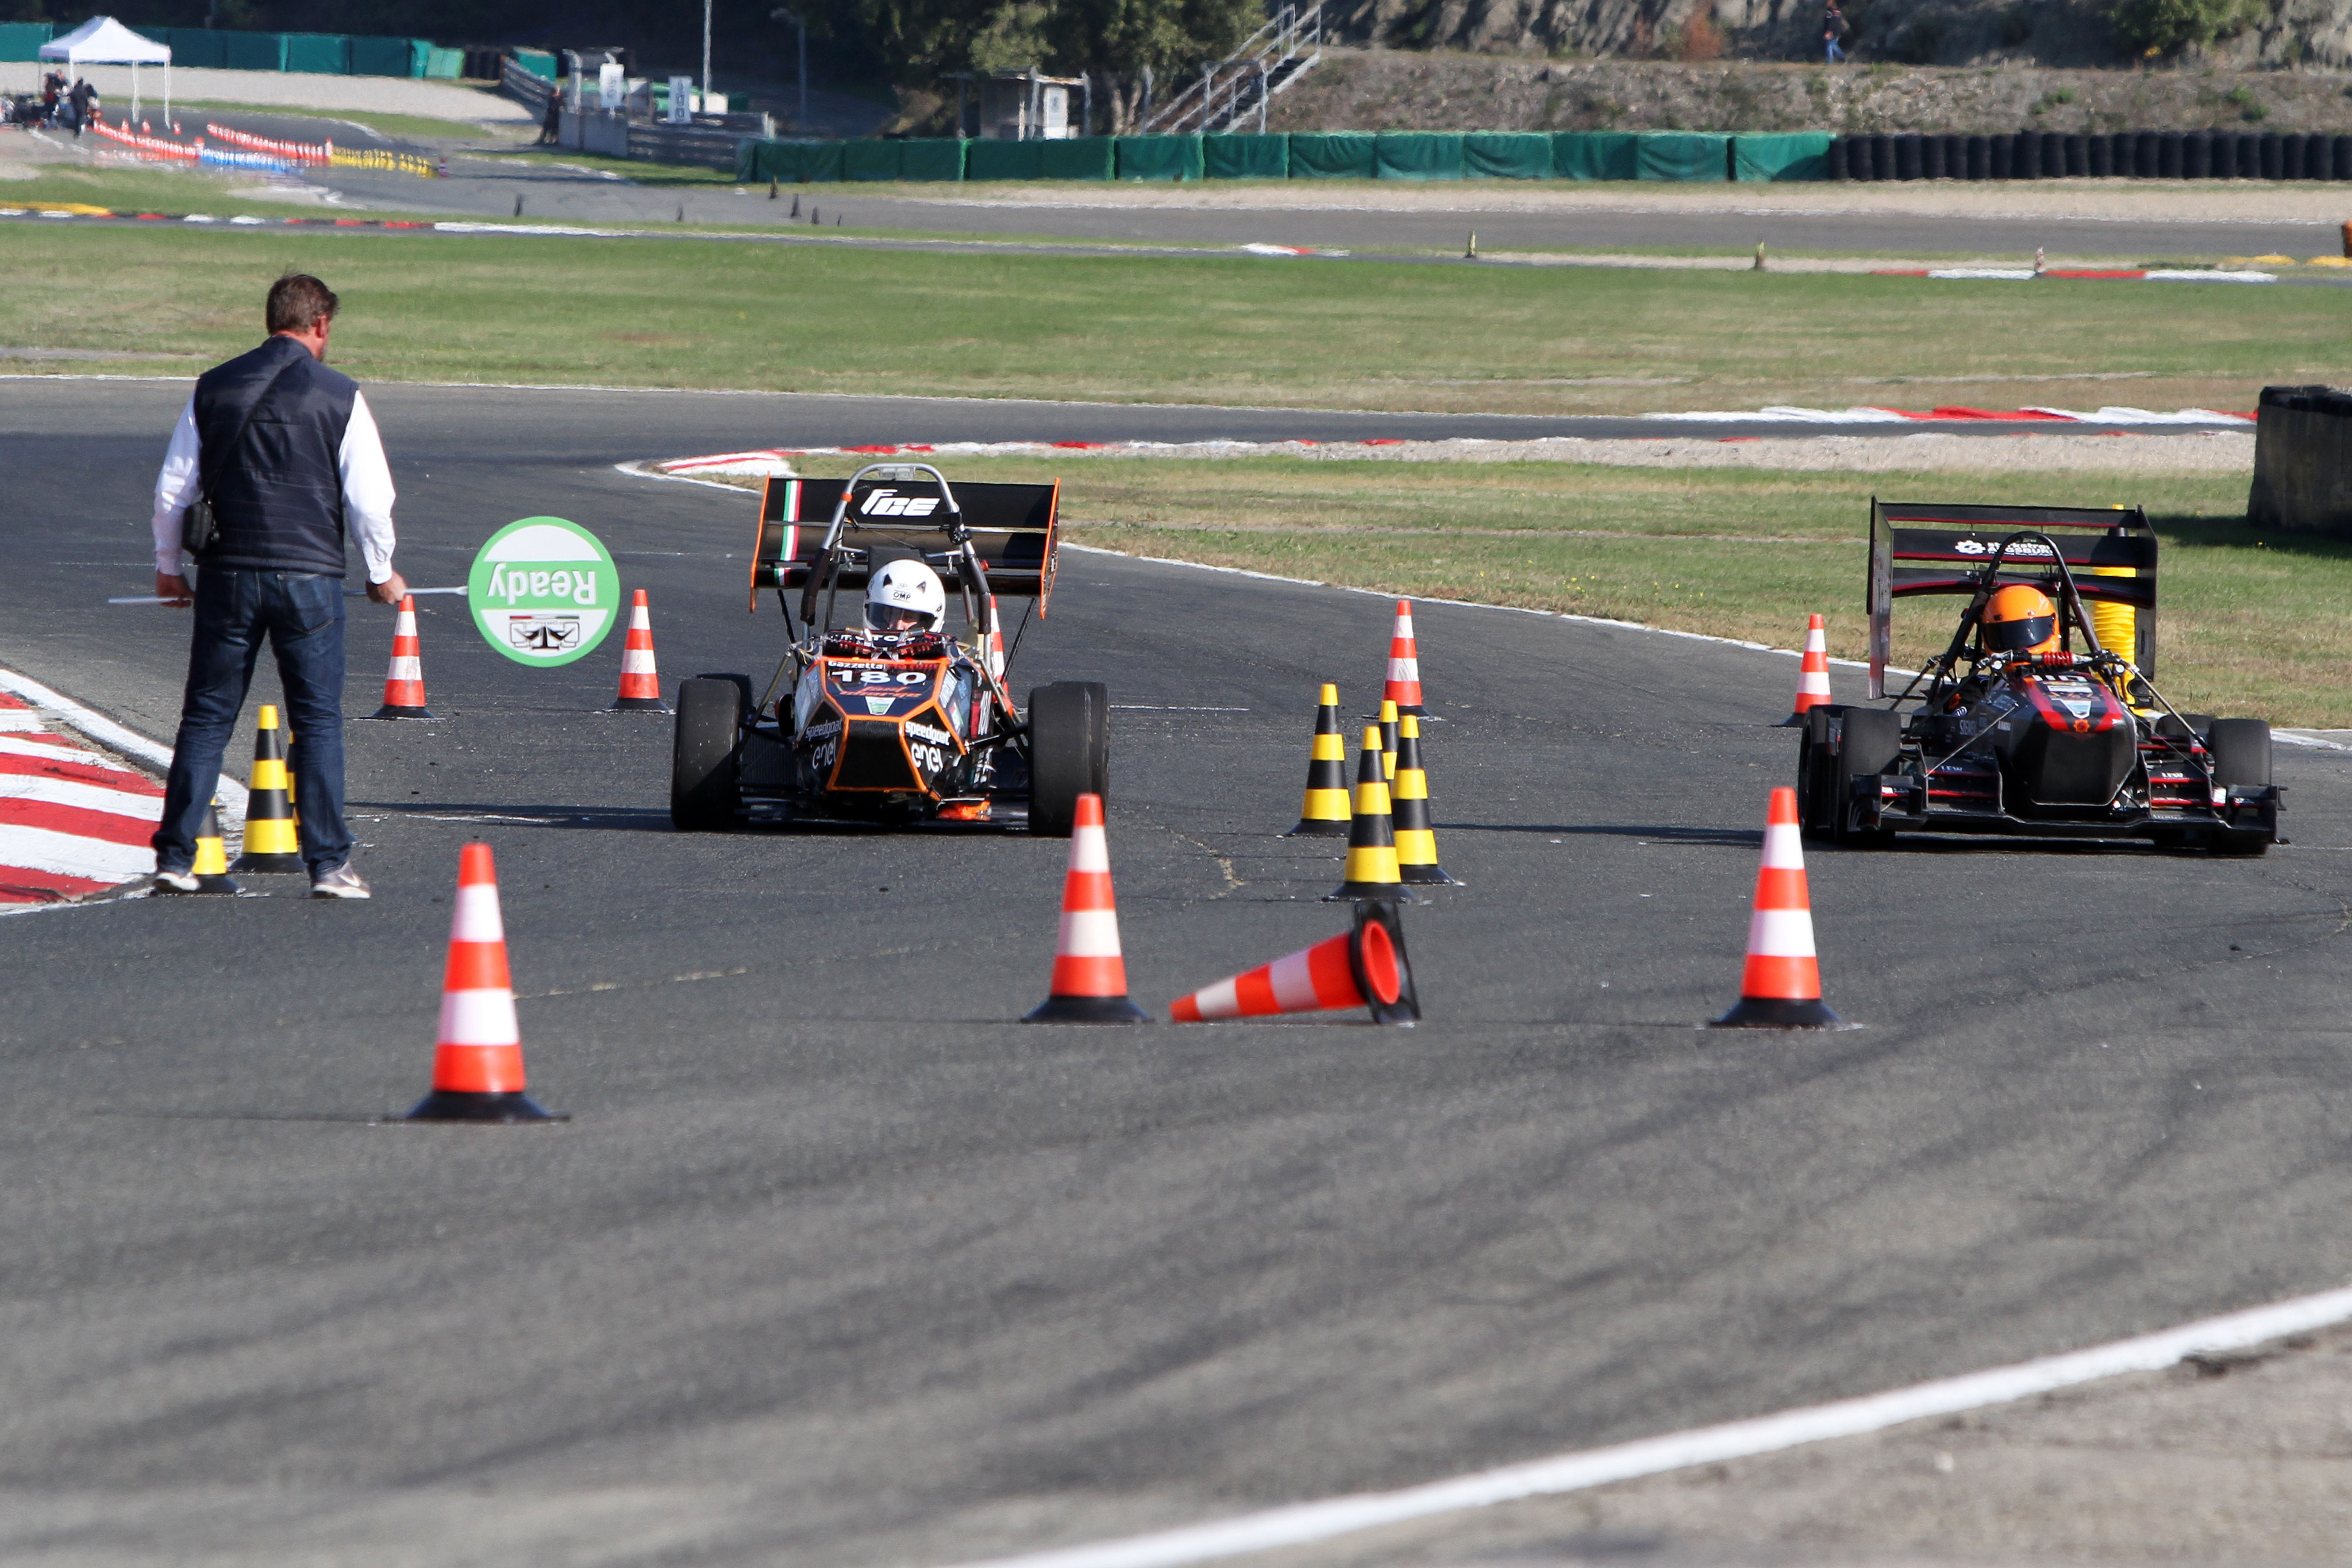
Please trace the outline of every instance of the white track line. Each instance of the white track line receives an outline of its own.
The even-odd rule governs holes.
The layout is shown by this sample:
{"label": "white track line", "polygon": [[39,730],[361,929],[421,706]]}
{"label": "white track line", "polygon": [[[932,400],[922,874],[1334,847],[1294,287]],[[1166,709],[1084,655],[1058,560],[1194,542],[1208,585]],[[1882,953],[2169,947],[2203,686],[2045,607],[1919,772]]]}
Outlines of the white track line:
{"label": "white track line", "polygon": [[1318,1542],[1386,1525],[1538,1496],[1556,1495],[1700,1465],[1770,1453],[1829,1439],[1869,1434],[1920,1419],[1989,1406],[2123,1373],[2162,1370],[2190,1355],[2231,1351],[2352,1320],[2352,1289],[2338,1289],[2083,1350],[1869,1395],[1496,1468],[1391,1492],[1359,1494],[1274,1509],[1167,1531],[967,1564],[961,1568],[1169,1568]]}

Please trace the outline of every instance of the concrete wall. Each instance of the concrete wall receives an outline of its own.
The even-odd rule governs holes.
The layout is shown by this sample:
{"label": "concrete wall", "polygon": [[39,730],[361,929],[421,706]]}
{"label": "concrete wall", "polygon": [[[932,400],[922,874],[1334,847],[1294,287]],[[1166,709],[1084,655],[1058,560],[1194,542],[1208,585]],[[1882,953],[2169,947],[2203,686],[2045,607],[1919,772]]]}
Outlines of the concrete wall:
{"label": "concrete wall", "polygon": [[2352,539],[2352,393],[2322,386],[2263,388],[2259,404],[2255,468],[2248,505],[2249,521],[2256,527]]}

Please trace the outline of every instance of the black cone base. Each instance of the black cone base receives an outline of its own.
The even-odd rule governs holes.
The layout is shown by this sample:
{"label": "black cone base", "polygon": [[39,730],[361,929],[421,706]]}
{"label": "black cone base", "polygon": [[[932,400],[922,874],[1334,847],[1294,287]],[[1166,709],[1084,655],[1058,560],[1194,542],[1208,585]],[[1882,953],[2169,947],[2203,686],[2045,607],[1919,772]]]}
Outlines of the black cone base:
{"label": "black cone base", "polygon": [[1351,830],[1351,819],[1324,820],[1302,818],[1299,823],[1281,837],[1346,837]]}
{"label": "black cone base", "polygon": [[1052,996],[1023,1018],[1024,1023],[1105,1024],[1139,1024],[1151,1022],[1151,1017],[1123,995],[1116,997]]}
{"label": "black cone base", "polygon": [[1423,900],[1397,883],[1347,882],[1323,898],[1321,901],[1347,901],[1363,900],[1380,900],[1402,904],[1415,904]]}
{"label": "black cone base", "polygon": [[241,886],[231,877],[225,874],[205,874],[198,876],[197,894],[236,896],[242,892]]}
{"label": "black cone base", "polygon": [[419,720],[429,721],[436,718],[427,709],[421,707],[402,707],[386,704],[367,717],[373,720],[389,721],[394,720]]}
{"label": "black cone base", "polygon": [[673,710],[659,698],[617,698],[608,711],[647,711],[667,713]]}
{"label": "black cone base", "polygon": [[244,854],[230,865],[231,873],[263,874],[302,874],[308,870],[299,854]]}
{"label": "black cone base", "polygon": [[569,1121],[567,1114],[549,1112],[520,1091],[499,1093],[436,1090],[429,1094],[401,1119],[407,1121],[457,1122],[485,1124],[523,1124]]}
{"label": "black cone base", "polygon": [[1806,714],[1802,712],[1795,712],[1773,727],[1784,728],[1803,727],[1807,721]]}
{"label": "black cone base", "polygon": [[1402,881],[1408,885],[1429,886],[1458,886],[1465,885],[1458,879],[1444,872],[1439,866],[1409,866],[1401,868]]}
{"label": "black cone base", "polygon": [[1832,1028],[1842,1026],[1842,1020],[1819,999],[1802,1000],[1742,997],[1736,1006],[1709,1026],[1715,1027],[1790,1028]]}

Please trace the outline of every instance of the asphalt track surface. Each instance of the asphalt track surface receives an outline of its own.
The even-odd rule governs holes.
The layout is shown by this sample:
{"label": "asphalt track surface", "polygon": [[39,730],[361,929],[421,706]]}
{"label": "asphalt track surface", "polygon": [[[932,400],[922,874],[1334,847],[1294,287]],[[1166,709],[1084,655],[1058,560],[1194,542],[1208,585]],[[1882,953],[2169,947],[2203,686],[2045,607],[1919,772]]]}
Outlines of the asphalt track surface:
{"label": "asphalt track surface", "polygon": [[[1706,250],[1748,255],[1759,241],[1777,253],[2031,257],[2039,247],[2060,256],[2156,259],[2282,254],[2301,258],[2336,254],[2341,240],[2333,225],[2117,222],[1774,212],[1769,189],[1759,187],[1751,211],[1733,213],[1593,212],[1530,213],[1479,208],[1476,184],[1465,184],[1453,211],[1287,210],[1178,210],[1020,204],[1016,186],[992,194],[990,204],[920,201],[829,191],[815,197],[824,218],[856,229],[1023,236],[1185,245],[1268,243],[1316,247],[1459,250],[1473,228],[1486,250],[1618,252]],[[526,218],[584,224],[637,224],[678,220],[747,226],[788,223],[789,200],[771,207],[762,190],[740,196],[733,186],[640,186],[580,169],[457,156],[447,180],[431,181],[352,169],[313,172],[310,177],[378,206],[510,218],[520,196]],[[293,140],[352,140],[352,126],[330,121],[224,113],[222,122]]]}
{"label": "asphalt track surface", "polygon": [[[1018,1026],[1046,980],[1065,848],[1016,837],[679,837],[666,824],[667,721],[607,714],[617,643],[557,672],[508,664],[440,599],[423,616],[434,725],[350,725],[352,793],[373,904],[312,904],[279,878],[248,900],[131,901],[0,920],[10,1004],[0,1027],[0,1551],[13,1563],[951,1563],[1456,1472],[1980,1368],[2342,1283],[2352,1265],[2343,984],[2352,788],[2342,756],[2280,748],[2294,845],[2252,862],[1983,844],[1813,856],[1811,879],[1831,1002],[1865,1029],[1804,1037],[1696,1030],[1733,999],[1767,790],[1788,776],[1793,659],[1629,629],[1446,605],[1418,615],[1442,850],[1465,882],[1406,917],[1429,1020],[1413,1031],[1330,1021],[1121,1031]],[[1389,605],[1368,595],[1073,552],[1015,679],[1104,679],[1118,704],[1110,839],[1133,992],[1150,1005],[1339,930],[1331,847],[1290,840],[1315,683],[1335,678],[1352,713],[1375,694]],[[544,512],[592,525],[653,602],[663,671],[766,670],[780,623],[742,612],[749,502],[709,489],[628,480],[610,465],[674,446],[661,420],[692,415],[714,449],[755,443],[773,423],[755,399],[673,400],[386,387],[373,394],[402,489],[400,563],[415,584],[451,581],[493,526]],[[180,386],[0,384],[8,574],[0,659],[152,733],[168,736],[186,631],[173,614],[100,604],[146,582],[145,500]],[[424,1090],[457,847],[495,844],[534,1090],[577,1119],[558,1130],[374,1126]],[[390,612],[356,611],[347,712],[373,710]]]}

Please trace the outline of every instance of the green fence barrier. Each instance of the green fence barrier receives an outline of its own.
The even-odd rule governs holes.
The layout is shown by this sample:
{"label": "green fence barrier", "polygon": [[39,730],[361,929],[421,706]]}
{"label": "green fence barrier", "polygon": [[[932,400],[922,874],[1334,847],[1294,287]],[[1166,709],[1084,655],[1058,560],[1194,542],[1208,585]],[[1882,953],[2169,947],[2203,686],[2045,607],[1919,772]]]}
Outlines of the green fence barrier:
{"label": "green fence barrier", "polygon": [[389,37],[354,36],[347,39],[350,74],[391,77],[414,77],[423,75],[423,58],[430,53],[431,45],[425,40]]}
{"label": "green fence barrier", "polygon": [[282,34],[231,32],[222,34],[222,68],[253,70],[281,71],[286,68],[287,54],[286,37]]}
{"label": "green fence barrier", "polygon": [[511,50],[511,57],[520,68],[551,82],[559,79],[558,62],[553,52],[522,48]]}
{"label": "green fence barrier", "polygon": [[1828,150],[1833,137],[1828,132],[1771,134],[1739,134],[1732,139],[1735,178],[1740,181],[1816,181],[1828,179]]}
{"label": "green fence barrier", "polygon": [[1463,137],[1462,174],[1471,178],[1549,179],[1554,174],[1553,137],[1548,133],[1469,133]]}
{"label": "green fence barrier", "polygon": [[1639,134],[1627,132],[1559,132],[1552,136],[1553,175],[1558,178],[1585,181],[1628,181],[1637,178]]}
{"label": "green fence barrier", "polygon": [[347,36],[301,33],[283,34],[284,70],[295,73],[351,75],[351,41]]}
{"label": "green fence barrier", "polygon": [[17,63],[38,61],[38,48],[53,37],[53,26],[45,22],[20,22],[16,23],[0,23],[0,62]]}
{"label": "green fence barrier", "polygon": [[964,178],[967,182],[1031,180],[1043,178],[1042,149],[1048,144],[1040,141],[1016,141],[976,139],[967,144]]}
{"label": "green fence barrier", "polygon": [[1643,181],[1697,183],[1727,181],[1728,174],[1728,136],[1717,133],[1660,132],[1639,133],[1637,152],[1637,178]]}
{"label": "green fence barrier", "polygon": [[901,142],[901,179],[912,182],[956,182],[964,179],[967,142],[951,138],[908,139]]}
{"label": "green fence barrier", "polygon": [[172,27],[151,30],[150,35],[173,48],[173,65],[198,68],[222,68],[224,60],[224,33],[200,28]]}
{"label": "green fence barrier", "polygon": [[1043,141],[1042,177],[1056,180],[1110,180],[1114,175],[1116,138],[1105,136]]}
{"label": "green fence barrier", "polygon": [[836,142],[761,141],[748,138],[737,143],[736,181],[746,184],[774,179],[785,184],[835,183],[843,179],[844,144]]}
{"label": "green fence barrier", "polygon": [[1377,178],[1421,181],[1461,179],[1464,166],[1464,136],[1460,133],[1384,132],[1375,137],[1375,173]]}
{"label": "green fence barrier", "polygon": [[466,51],[429,47],[422,74],[425,78],[438,79],[456,79],[462,77],[466,56]]}
{"label": "green fence barrier", "polygon": [[848,182],[870,182],[897,181],[903,178],[903,144],[896,140],[859,140],[842,143],[842,178]]}
{"label": "green fence barrier", "polygon": [[1289,135],[1278,134],[1213,134],[1202,137],[1204,176],[1211,179],[1286,179],[1290,176]]}
{"label": "green fence barrier", "polygon": [[1202,137],[1195,135],[1145,135],[1117,138],[1116,177],[1121,181],[1197,181],[1206,177]]}
{"label": "green fence barrier", "polygon": [[1356,132],[1318,133],[1293,133],[1289,136],[1289,174],[1291,178],[1377,178],[1378,136]]}

